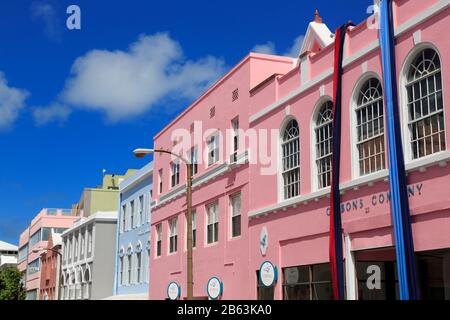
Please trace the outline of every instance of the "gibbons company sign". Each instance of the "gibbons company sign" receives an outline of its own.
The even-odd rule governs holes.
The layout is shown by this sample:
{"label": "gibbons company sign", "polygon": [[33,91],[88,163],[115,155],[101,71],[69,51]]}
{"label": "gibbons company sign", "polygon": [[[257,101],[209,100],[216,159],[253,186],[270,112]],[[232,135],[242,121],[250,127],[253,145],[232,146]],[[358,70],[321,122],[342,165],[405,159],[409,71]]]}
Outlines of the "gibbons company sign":
{"label": "gibbons company sign", "polygon": [[[364,210],[365,213],[369,213],[371,208],[374,208],[378,206],[385,205],[390,203],[390,191],[383,192],[374,194],[368,196],[355,199],[347,201],[342,201],[340,205],[341,209],[341,214],[348,212]],[[423,183],[418,183],[416,184],[408,185],[407,190],[409,198],[414,197],[421,196],[423,191]],[[330,210],[329,206],[326,210],[326,214],[329,215],[330,214]]]}

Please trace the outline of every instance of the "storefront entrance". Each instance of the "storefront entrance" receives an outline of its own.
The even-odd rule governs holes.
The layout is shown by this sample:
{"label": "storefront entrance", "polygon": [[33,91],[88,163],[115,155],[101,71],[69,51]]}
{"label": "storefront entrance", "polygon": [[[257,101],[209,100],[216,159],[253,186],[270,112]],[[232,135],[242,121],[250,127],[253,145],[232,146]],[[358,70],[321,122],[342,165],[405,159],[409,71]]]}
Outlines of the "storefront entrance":
{"label": "storefront entrance", "polygon": [[[395,250],[393,247],[373,250],[366,250],[354,252],[356,264],[356,271],[358,282],[358,300],[390,300],[399,299],[399,294]],[[415,252],[420,289],[422,299],[427,300],[450,300],[450,250],[446,249],[444,250],[438,250],[419,252]],[[379,283],[375,282],[379,279]]]}
{"label": "storefront entrance", "polygon": [[356,268],[356,274],[358,282],[358,300],[395,300],[399,298],[398,281],[396,267],[395,249],[393,248],[387,248],[359,251],[355,252]]}

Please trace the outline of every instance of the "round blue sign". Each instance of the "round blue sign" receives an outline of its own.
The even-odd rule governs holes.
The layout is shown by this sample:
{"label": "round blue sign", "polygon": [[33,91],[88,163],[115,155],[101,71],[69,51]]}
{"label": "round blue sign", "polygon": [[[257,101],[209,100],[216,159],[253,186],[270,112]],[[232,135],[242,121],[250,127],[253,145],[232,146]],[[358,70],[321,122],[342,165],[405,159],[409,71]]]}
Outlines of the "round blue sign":
{"label": "round blue sign", "polygon": [[217,277],[213,277],[208,280],[207,287],[206,286],[208,297],[213,300],[214,300],[218,298],[222,295],[223,291],[223,284]]}
{"label": "round blue sign", "polygon": [[278,276],[277,268],[269,261],[265,261],[261,264],[259,272],[260,283],[261,282],[263,286],[267,287],[271,287],[272,286],[276,283]]}
{"label": "round blue sign", "polygon": [[178,300],[181,294],[181,287],[175,282],[170,282],[167,288],[167,295],[170,300]]}

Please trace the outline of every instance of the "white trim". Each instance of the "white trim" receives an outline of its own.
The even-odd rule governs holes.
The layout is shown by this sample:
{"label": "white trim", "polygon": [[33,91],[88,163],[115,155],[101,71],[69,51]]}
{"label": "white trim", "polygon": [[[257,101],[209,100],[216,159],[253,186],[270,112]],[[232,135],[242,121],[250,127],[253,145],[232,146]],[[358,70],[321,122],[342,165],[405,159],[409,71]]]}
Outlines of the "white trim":
{"label": "white trim", "polygon": [[354,254],[351,250],[351,240],[349,234],[344,234],[345,256],[345,268],[346,278],[345,276],[346,282],[346,300],[357,300],[358,288],[358,284],[356,270],[356,263],[355,259]]}
{"label": "white trim", "polygon": [[[333,68],[330,68],[322,73],[314,79],[312,79],[305,83],[301,83],[300,87],[291,91],[290,93],[271,104],[249,117],[249,123],[254,122],[281,106],[322,81],[333,75]],[[401,25],[394,31],[396,39],[405,32],[411,29],[445,9],[450,5],[450,0],[442,0]],[[375,50],[379,47],[379,40],[375,40],[365,48],[357,52],[343,61],[343,68]]]}
{"label": "white trim", "polygon": [[[307,204],[312,200],[320,200],[321,198],[328,197],[330,193],[330,186],[321,190],[310,193],[306,195],[300,195],[294,198],[287,200],[262,208],[248,212],[248,218],[250,219],[275,213],[282,209],[286,209],[290,207],[294,207],[301,203]],[[443,166],[445,163],[450,162],[450,151],[445,151],[422,158],[417,159],[405,165],[405,168],[408,174],[414,171],[421,170],[421,168],[425,168],[437,165]],[[385,181],[389,179],[388,168],[380,171],[340,184],[341,193],[356,188],[366,185],[371,185],[376,182],[384,180]]]}
{"label": "white trim", "polygon": [[309,63],[307,57],[308,56],[302,56],[304,57],[300,58],[300,72],[301,84],[304,84],[308,82],[309,78]]}
{"label": "white trim", "polygon": [[[195,189],[211,181],[218,177],[223,175],[234,168],[240,165],[248,163],[249,156],[247,150],[238,155],[237,163],[229,163],[225,162],[217,165],[198,176],[193,178],[192,188]],[[186,191],[186,185],[182,185],[170,191],[161,196],[158,203],[153,202],[154,204],[150,209],[155,209],[182,196]]]}
{"label": "white trim", "polygon": [[418,45],[421,41],[421,30],[418,30],[413,33],[413,41],[414,45]]}
{"label": "white trim", "polygon": [[143,181],[144,179],[153,174],[153,161],[152,161],[124,180],[119,184],[119,189],[120,193],[122,193],[126,191],[132,187]]}

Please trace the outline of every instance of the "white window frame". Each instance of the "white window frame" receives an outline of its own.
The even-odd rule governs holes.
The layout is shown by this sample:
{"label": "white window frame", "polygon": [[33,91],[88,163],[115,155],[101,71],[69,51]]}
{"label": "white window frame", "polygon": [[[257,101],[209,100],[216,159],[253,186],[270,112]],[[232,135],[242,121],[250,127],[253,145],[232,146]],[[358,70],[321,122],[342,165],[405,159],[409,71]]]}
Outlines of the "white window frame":
{"label": "white window frame", "polygon": [[180,163],[179,161],[175,161],[171,163],[171,177],[170,184],[171,188],[173,188],[177,186],[180,182]]}
{"label": "white window frame", "polygon": [[192,176],[196,175],[198,172],[198,148],[199,147],[195,146],[194,147],[190,149],[190,159],[192,166]]}
{"label": "white window frame", "polygon": [[[241,192],[237,192],[229,196],[229,202],[230,204],[229,209],[230,215],[229,213],[230,233],[229,238],[231,239],[238,238],[242,236],[242,221],[243,223],[242,216],[242,196]],[[238,233],[236,236],[233,232],[233,219],[237,217],[239,217],[240,221],[239,235]],[[235,212],[235,208],[234,204],[237,199],[239,199],[239,212]]]}
{"label": "white window frame", "polygon": [[[317,153],[317,142],[318,138],[317,134],[318,128],[317,124],[318,118],[321,114],[322,109],[324,108],[326,104],[331,103],[332,107],[332,98],[328,96],[324,96],[320,98],[315,107],[315,111],[311,120],[311,169],[312,167],[311,176],[311,190],[316,191],[328,188],[331,186],[323,187],[319,187],[319,175]],[[332,120],[328,123],[322,123],[319,127],[324,127],[330,124],[331,128],[331,138],[333,134],[332,125]],[[332,144],[331,146],[330,156],[332,156]],[[331,169],[330,171],[330,185],[331,183]]]}
{"label": "white window frame", "polygon": [[356,110],[358,107],[358,99],[360,91],[369,79],[375,79],[380,81],[382,93],[383,107],[384,144],[384,167],[386,170],[387,164],[387,145],[386,141],[387,137],[386,118],[384,100],[384,86],[379,75],[374,72],[370,71],[364,73],[357,81],[352,93],[351,98],[351,113],[350,111],[351,131],[350,139],[351,147],[351,167],[352,179],[356,179],[362,177],[368,177],[379,174],[383,169],[362,175],[360,173],[359,160],[359,156],[357,130],[357,119]]}
{"label": "white window frame", "polygon": [[[205,242],[208,247],[209,246],[218,243],[219,239],[219,207],[219,203],[220,202],[216,201],[214,202],[209,204],[206,209],[206,220],[207,222],[205,226],[206,228],[205,237],[206,235]],[[209,228],[207,228],[211,225],[213,225],[212,230],[213,233],[212,238],[212,242],[208,241],[209,232]],[[211,212],[211,208],[215,208],[215,212]]]}
{"label": "white window frame", "polygon": [[[444,152],[448,149],[448,143],[446,127],[447,127],[446,123],[445,96],[445,78],[443,72],[443,60],[439,50],[435,46],[430,43],[420,43],[413,48],[407,56],[402,67],[402,70],[400,74],[400,110],[402,122],[402,128],[403,148],[405,156],[405,163],[412,163],[417,161],[421,161],[425,159],[431,158],[437,154]],[[414,159],[411,146],[411,140],[412,136],[409,128],[408,99],[407,91],[408,77],[411,65],[421,52],[427,49],[431,49],[435,51],[440,62],[440,67],[442,90],[442,99],[443,107],[442,111],[444,120],[444,128],[445,146],[444,150]]]}
{"label": "white window frame", "polygon": [[[356,114],[359,110],[364,110],[373,109],[375,105],[379,108],[381,103],[381,107],[380,109],[383,113],[381,121],[377,121],[383,125],[383,129],[382,133],[374,134],[372,136],[364,138],[363,136],[360,142],[358,138],[357,128],[356,131],[356,146],[358,162],[357,165],[359,176],[366,176],[380,171],[386,169],[386,136],[385,119],[384,104],[383,87],[381,81],[376,77],[369,77],[360,83],[359,90],[357,90],[355,100],[356,104],[354,109],[356,120],[356,128],[359,126]],[[369,168],[369,171],[365,172],[361,172],[360,167],[359,146],[368,142],[370,142],[382,137],[383,147],[383,153],[381,167],[380,169],[373,168]],[[364,102],[360,105],[358,102],[360,96],[368,92],[361,92],[368,83],[370,88],[374,88],[372,84],[373,81],[378,82],[378,87],[381,91],[378,97],[373,100],[371,100]],[[371,155],[361,160],[369,160],[369,167],[371,162],[370,159],[375,158],[375,165],[377,164],[376,159],[380,154],[380,150],[377,150],[377,153]],[[373,124],[374,118],[361,123],[367,126],[367,132],[369,129],[369,124]],[[381,117],[379,114],[377,120]]]}
{"label": "white window frame", "polygon": [[121,232],[122,233],[126,231],[127,219],[127,203],[123,204],[121,208],[122,209],[122,213],[121,230],[120,228]]}
{"label": "white window frame", "polygon": [[87,230],[87,252],[88,254],[92,253],[93,249],[92,247],[93,245],[93,237],[94,227],[91,227],[89,231],[89,227]]}
{"label": "white window frame", "polygon": [[240,123],[239,122],[239,117],[235,117],[231,122],[231,128],[232,130],[231,141],[230,151],[231,149],[230,158],[231,162],[233,163],[237,162],[239,148],[240,144],[239,127]]}
{"label": "white window frame", "polygon": [[[169,225],[168,244],[169,242],[168,250],[168,254],[173,254],[177,253],[178,249],[178,217],[175,217],[169,220]],[[172,247],[172,239],[174,239],[174,244],[172,249]]]}
{"label": "white window frame", "polygon": [[137,284],[141,284],[142,282],[142,268],[143,270],[142,261],[143,263],[142,254],[142,249],[141,251],[137,251],[135,255],[136,255],[136,270],[135,283]]}
{"label": "white window frame", "polygon": [[136,209],[135,200],[131,200],[130,203],[130,217],[129,226],[128,230],[132,230],[134,228],[136,221],[135,213]]}
{"label": "white window frame", "polygon": [[[300,150],[301,146],[300,133],[300,126],[297,120],[293,117],[289,117],[283,122],[282,129],[280,132],[279,155],[279,200],[283,201],[291,199],[297,197],[301,195],[301,165]],[[283,160],[283,148],[285,144],[292,143],[296,139],[298,139],[298,166],[291,168],[288,170],[284,170],[283,165],[284,165]],[[284,173],[298,169],[298,176],[299,174],[298,183],[298,194],[290,197],[286,197],[285,192]],[[284,142],[284,134],[287,128],[291,121],[296,121],[298,126],[298,130],[299,132],[298,137],[290,139],[290,140]]]}
{"label": "white window frame", "polygon": [[127,272],[128,270],[127,277],[127,283],[128,285],[132,285],[133,283],[133,253],[129,254],[127,254],[128,260],[127,258],[128,264]]}
{"label": "white window frame", "polygon": [[138,205],[139,203],[138,210],[138,219],[139,217],[138,226],[144,225],[142,224],[146,223],[143,221],[145,220],[144,213],[144,196],[143,194],[138,197]]}
{"label": "white window frame", "polygon": [[[219,161],[220,157],[220,137],[219,133],[216,133],[212,135],[207,139],[207,145],[208,157],[207,155],[208,166],[211,166],[215,164]],[[213,151],[213,155],[211,157],[211,155]]]}
{"label": "white window frame", "polygon": [[[157,258],[162,256],[162,224],[160,223],[156,225],[155,226],[155,257]],[[158,243],[160,243],[160,247],[159,254],[158,253]]]}
{"label": "white window frame", "polygon": [[120,259],[120,284],[121,286],[125,285],[124,270],[125,265],[125,261],[124,257],[126,256],[121,256]]}

